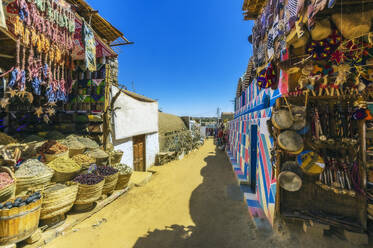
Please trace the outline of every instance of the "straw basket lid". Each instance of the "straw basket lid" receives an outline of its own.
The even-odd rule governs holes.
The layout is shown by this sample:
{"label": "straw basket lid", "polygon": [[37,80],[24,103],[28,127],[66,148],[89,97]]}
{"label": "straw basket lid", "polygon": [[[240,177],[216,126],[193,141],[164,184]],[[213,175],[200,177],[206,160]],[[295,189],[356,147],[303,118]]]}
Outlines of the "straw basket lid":
{"label": "straw basket lid", "polygon": [[290,129],[298,131],[298,130],[302,130],[306,125],[307,121],[306,120],[306,107],[304,106],[294,106],[294,104],[291,108],[293,116],[293,120],[294,122]]}
{"label": "straw basket lid", "polygon": [[282,165],[282,169],[281,172],[278,177],[279,185],[284,189],[291,192],[299,191],[302,186],[302,173],[297,163],[293,161],[287,161]]}
{"label": "straw basket lid", "polygon": [[317,41],[325,39],[329,37],[332,33],[331,24],[329,19],[327,18],[324,19],[315,23],[314,28],[310,31],[312,39]]}
{"label": "straw basket lid", "polygon": [[362,35],[367,33],[370,31],[371,25],[371,17],[373,13],[373,10],[370,11],[350,13],[336,13],[332,15],[332,20],[338,29],[346,39],[351,39],[362,36]]}
{"label": "straw basket lid", "polygon": [[320,155],[315,152],[311,151],[304,151],[297,157],[297,161],[300,166],[300,167],[305,174],[312,175],[318,175],[323,172],[323,171],[325,167],[325,163],[323,159]]}
{"label": "straw basket lid", "polygon": [[292,117],[291,113],[286,109],[281,109],[277,111],[275,111],[273,112],[271,121],[272,121],[273,126],[281,130],[290,128],[294,123]]}
{"label": "straw basket lid", "polygon": [[288,130],[283,132],[278,136],[277,140],[279,145],[282,149],[287,151],[293,154],[298,154],[302,152],[304,147],[304,145],[302,137],[297,133],[296,132],[291,130]]}

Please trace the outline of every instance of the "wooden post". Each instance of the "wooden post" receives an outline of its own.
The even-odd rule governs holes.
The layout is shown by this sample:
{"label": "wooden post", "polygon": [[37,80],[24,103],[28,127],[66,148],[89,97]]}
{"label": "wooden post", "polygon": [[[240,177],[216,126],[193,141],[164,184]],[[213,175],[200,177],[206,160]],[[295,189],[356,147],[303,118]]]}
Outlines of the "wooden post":
{"label": "wooden post", "polygon": [[110,132],[111,119],[109,115],[110,115],[109,111],[110,107],[110,98],[111,82],[110,67],[108,63],[106,65],[106,69],[105,88],[105,101],[104,105],[103,122],[103,145],[105,152],[107,149],[107,145]]}

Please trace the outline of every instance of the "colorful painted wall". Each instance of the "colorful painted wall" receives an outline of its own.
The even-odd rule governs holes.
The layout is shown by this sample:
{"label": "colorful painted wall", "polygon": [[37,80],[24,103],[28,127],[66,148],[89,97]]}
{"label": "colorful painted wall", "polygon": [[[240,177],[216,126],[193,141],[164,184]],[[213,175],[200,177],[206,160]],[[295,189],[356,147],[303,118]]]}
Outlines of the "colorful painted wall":
{"label": "colorful painted wall", "polygon": [[[256,187],[255,191],[245,195],[251,213],[256,216],[262,213],[273,225],[276,189],[276,180],[272,171],[271,156],[271,149],[273,145],[273,141],[269,134],[267,126],[267,122],[270,118],[272,113],[272,107],[281,95],[280,90],[264,89],[259,89],[255,79],[236,101],[236,106],[235,119],[230,122],[230,145],[228,154],[230,155],[237,176],[240,180],[249,184],[254,180]],[[255,141],[255,145],[250,143]]]}

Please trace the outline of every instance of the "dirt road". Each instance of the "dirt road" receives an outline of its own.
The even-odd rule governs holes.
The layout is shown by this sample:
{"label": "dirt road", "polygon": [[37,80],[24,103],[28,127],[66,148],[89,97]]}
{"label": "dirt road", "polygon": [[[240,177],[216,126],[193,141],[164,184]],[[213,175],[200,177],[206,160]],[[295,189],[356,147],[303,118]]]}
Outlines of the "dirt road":
{"label": "dirt road", "polygon": [[74,228],[74,230],[60,237],[47,246],[55,248],[76,247],[82,248],[111,247],[161,248],[172,247],[178,248],[189,247],[232,247],[236,248],[247,247],[253,239],[254,235],[247,209],[241,198],[230,164],[222,152],[216,153],[212,141],[208,140],[200,150],[192,153],[182,160],[173,162],[161,167],[152,168],[157,172],[153,176],[150,182],[144,186],[132,189],[125,195],[89,219]]}
{"label": "dirt road", "polygon": [[217,151],[211,140],[207,140],[205,145],[198,151],[190,154],[181,161],[176,161],[160,167],[151,168],[156,172],[149,183],[142,187],[133,188],[126,194],[64,235],[58,238],[48,245],[49,248],[64,248],[68,247],[91,248],[106,248],[110,247],[127,248],[261,248],[273,247],[288,248],[305,247],[309,248],[332,247],[358,247],[334,237],[316,237],[302,233],[302,226],[296,227],[282,236],[274,235],[266,232],[256,231],[249,216],[247,207],[244,203],[230,164],[223,152]]}

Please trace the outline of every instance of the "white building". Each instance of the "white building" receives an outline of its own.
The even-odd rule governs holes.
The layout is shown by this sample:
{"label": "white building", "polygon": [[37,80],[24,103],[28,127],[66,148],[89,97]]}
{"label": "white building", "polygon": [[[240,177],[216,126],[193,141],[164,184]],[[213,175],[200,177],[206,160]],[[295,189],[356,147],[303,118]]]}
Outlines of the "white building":
{"label": "white building", "polygon": [[[121,162],[128,165],[137,171],[145,171],[154,165],[156,155],[159,151],[158,126],[158,102],[149,98],[143,96],[123,89],[121,94],[115,103],[115,108],[118,108],[112,118],[113,122],[113,132],[114,132],[112,140],[116,150],[121,150],[124,152],[123,157]],[[113,97],[117,93],[119,89],[113,85],[112,92]]]}

